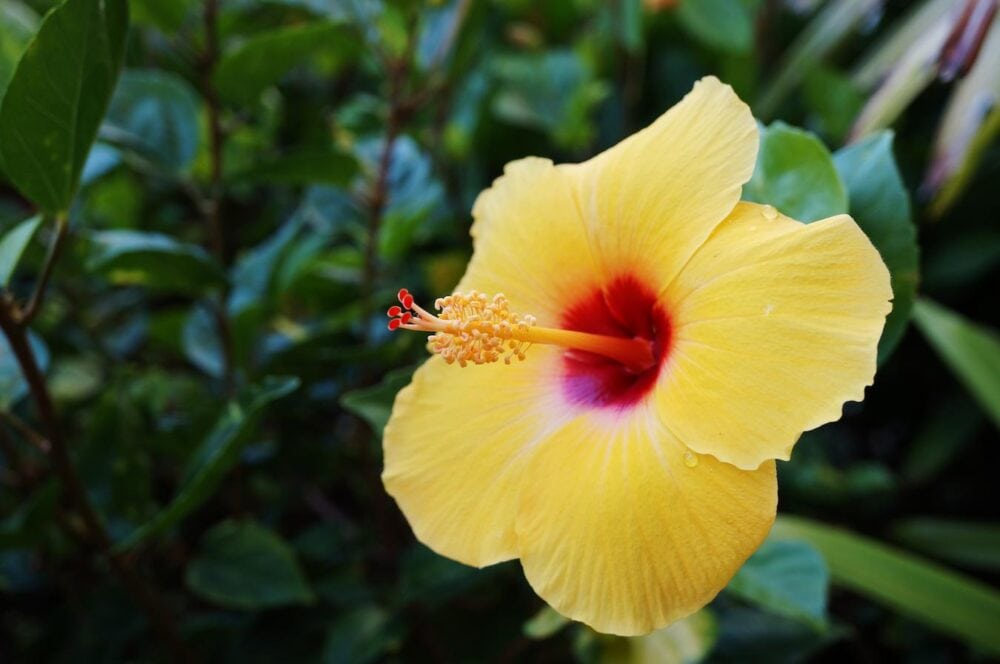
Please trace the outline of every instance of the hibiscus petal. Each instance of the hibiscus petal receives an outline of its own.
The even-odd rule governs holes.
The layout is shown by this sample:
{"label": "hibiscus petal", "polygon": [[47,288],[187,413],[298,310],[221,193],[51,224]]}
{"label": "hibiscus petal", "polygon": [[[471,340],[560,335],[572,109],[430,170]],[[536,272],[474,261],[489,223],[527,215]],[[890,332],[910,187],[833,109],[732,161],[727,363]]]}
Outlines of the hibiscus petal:
{"label": "hibiscus petal", "polygon": [[559,409],[558,396],[545,378],[552,374],[560,352],[550,348],[534,348],[526,360],[508,366],[501,363],[465,368],[446,364],[441,357],[433,357],[417,370],[412,383],[398,394],[383,437],[385,467],[382,478],[387,491],[394,497],[420,541],[441,554],[464,563],[480,567],[518,556],[513,526],[524,466],[538,442],[566,422],[565,409]]}
{"label": "hibiscus petal", "polygon": [[504,175],[478,197],[473,209],[475,221],[472,230],[475,252],[457,291],[479,290],[489,294],[504,293],[510,302],[512,312],[535,315],[540,325],[551,326],[556,324],[566,303],[596,278],[590,250],[571,190],[571,180],[564,168],[556,168],[548,159],[530,157],[506,164]]}
{"label": "hibiscus petal", "polygon": [[597,262],[606,280],[639,269],[643,278],[665,287],[739,200],[741,189],[753,172],[758,146],[758,130],[750,110],[728,86],[711,76],[697,82],[692,91],[651,125],[586,163],[570,168],[576,177],[577,195]]}
{"label": "hibiscus petal", "polygon": [[668,363],[655,394],[664,424],[692,449],[749,470],[768,459],[788,459],[792,447],[802,432],[839,418],[844,401],[863,399],[865,387],[874,381],[877,344],[891,300],[890,277],[876,249],[850,217],[842,215],[805,225],[783,216],[770,207],[742,202],[692,259],[664,295],[675,327]]}
{"label": "hibiscus petal", "polygon": [[524,572],[535,591],[559,612],[603,632],[629,636],[649,632],[694,612],[711,600],[766,537],[776,513],[777,489],[773,462],[753,471],[743,471],[709,457],[688,456],[686,448],[663,428],[649,408],[638,408],[627,415],[592,414],[579,418],[540,445],[526,470],[517,519],[517,533]]}

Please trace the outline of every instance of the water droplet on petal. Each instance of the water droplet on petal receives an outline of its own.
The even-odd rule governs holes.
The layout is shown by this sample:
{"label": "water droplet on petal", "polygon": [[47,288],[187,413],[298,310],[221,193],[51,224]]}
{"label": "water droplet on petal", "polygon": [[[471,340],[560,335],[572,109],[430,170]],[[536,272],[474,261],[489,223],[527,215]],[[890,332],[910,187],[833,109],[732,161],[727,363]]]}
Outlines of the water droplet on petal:
{"label": "water droplet on petal", "polygon": [[770,205],[765,205],[762,209],[762,213],[763,217],[769,220],[773,220],[776,219],[778,214],[776,209]]}
{"label": "water droplet on petal", "polygon": [[684,462],[687,467],[692,468],[696,467],[698,463],[698,457],[691,451],[689,450],[684,453]]}

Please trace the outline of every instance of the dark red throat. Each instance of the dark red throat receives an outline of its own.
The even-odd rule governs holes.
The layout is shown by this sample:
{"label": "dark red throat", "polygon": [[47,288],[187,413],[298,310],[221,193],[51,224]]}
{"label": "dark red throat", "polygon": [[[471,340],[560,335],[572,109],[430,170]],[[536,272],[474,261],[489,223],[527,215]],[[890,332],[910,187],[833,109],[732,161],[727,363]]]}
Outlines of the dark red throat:
{"label": "dark red throat", "polygon": [[565,310],[561,320],[561,328],[609,336],[644,339],[652,343],[655,362],[649,369],[637,372],[614,360],[590,352],[571,350],[564,354],[561,381],[565,395],[571,403],[588,407],[624,409],[640,402],[652,389],[669,352],[671,337],[670,316],[651,289],[634,275],[623,275],[603,286],[586,293]]}

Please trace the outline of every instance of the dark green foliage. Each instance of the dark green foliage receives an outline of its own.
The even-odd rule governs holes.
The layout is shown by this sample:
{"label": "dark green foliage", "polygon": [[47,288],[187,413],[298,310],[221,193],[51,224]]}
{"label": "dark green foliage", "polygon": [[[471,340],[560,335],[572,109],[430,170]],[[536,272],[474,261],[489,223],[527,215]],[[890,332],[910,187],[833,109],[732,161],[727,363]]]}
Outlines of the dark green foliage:
{"label": "dark green foliage", "polygon": [[258,610],[293,604],[309,604],[315,600],[290,546],[277,535],[254,523],[227,521],[215,526],[203,536],[200,555],[191,562],[186,571],[186,584],[193,592],[207,600],[229,608],[245,610]]}
{"label": "dark green foliage", "polygon": [[90,147],[114,90],[124,53],[128,7],[126,0],[108,0],[98,3],[91,0],[68,0],[45,17],[34,39],[28,46],[8,86],[0,108],[0,158],[11,181],[43,210],[50,213],[66,212],[71,201]]}
{"label": "dark green foliage", "polygon": [[893,310],[888,318],[879,347],[879,360],[887,358],[901,339],[909,319],[918,285],[919,256],[909,197],[895,162],[892,151],[893,135],[889,132],[879,132],[860,142],[843,148],[834,155],[834,161],[840,176],[846,186],[850,202],[849,211],[879,251],[891,274],[893,293]]}
{"label": "dark green foliage", "polygon": [[[902,2],[789,2],[682,0],[657,11],[641,0],[606,2],[335,0],[0,0],[0,314],[18,314],[0,337],[0,661],[98,661],[343,662],[613,661],[616,657],[716,661],[981,661],[998,654],[997,500],[1000,252],[997,146],[988,144],[945,215],[929,223],[928,193],[919,186],[949,83],[933,84],[892,127],[845,143],[872,89],[857,57],[901,20]],[[629,640],[597,634],[549,609],[532,593],[516,561],[479,570],[448,560],[418,542],[381,483],[381,435],[396,395],[427,355],[420,335],[388,333],[384,312],[402,286],[429,300],[452,291],[469,261],[471,204],[512,159],[536,154],[560,162],[583,161],[649,123],[708,73],[732,84],[764,124],[756,173],[743,194],[807,223],[848,212],[880,251],[892,275],[894,306],[879,348],[880,371],[863,404],[847,404],[843,420],[804,435],[789,463],[779,463],[781,515],[772,535],[706,610],[649,637]],[[25,347],[51,400],[51,417],[24,377]],[[168,614],[166,631],[133,584],[139,583]],[[82,498],[60,465],[60,449],[80,483]]]}

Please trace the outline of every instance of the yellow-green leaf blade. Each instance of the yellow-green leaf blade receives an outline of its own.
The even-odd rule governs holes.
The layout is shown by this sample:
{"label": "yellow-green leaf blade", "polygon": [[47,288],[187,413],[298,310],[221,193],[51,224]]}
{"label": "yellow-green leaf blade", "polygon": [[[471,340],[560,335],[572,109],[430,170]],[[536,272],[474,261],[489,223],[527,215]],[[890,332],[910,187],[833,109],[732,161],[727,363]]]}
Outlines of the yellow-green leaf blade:
{"label": "yellow-green leaf blade", "polygon": [[852,590],[907,616],[967,642],[992,654],[1000,654],[1000,593],[967,577],[910,554],[847,531],[803,518],[783,516],[777,520],[771,535],[772,539],[801,539],[810,543],[822,553],[829,567],[834,583]]}
{"label": "yellow-green leaf blade", "polygon": [[1000,429],[1000,338],[995,331],[977,325],[929,300],[923,298],[918,300],[914,309],[914,320],[927,339],[945,362],[976,399],[996,425]]}

